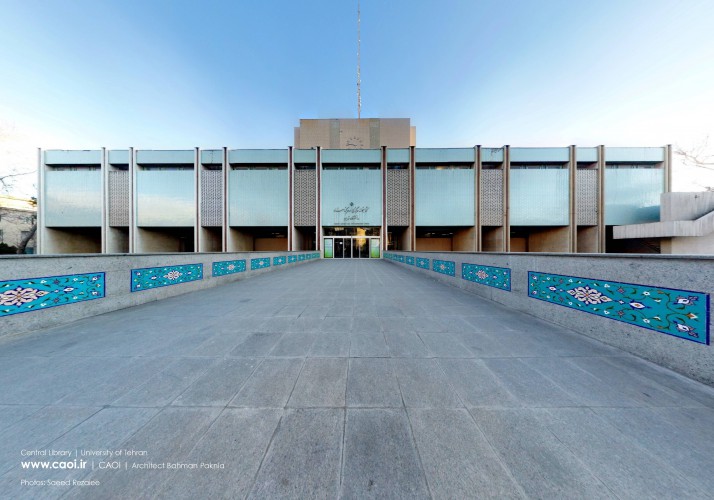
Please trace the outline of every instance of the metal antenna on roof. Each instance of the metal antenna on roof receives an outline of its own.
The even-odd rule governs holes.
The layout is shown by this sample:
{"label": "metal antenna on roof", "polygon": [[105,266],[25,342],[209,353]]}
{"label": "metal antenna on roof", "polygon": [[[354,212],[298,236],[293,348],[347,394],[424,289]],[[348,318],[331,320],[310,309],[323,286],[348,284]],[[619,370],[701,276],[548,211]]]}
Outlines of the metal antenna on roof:
{"label": "metal antenna on roof", "polygon": [[361,117],[361,71],[360,54],[361,38],[360,33],[361,21],[360,0],[358,0],[357,25],[358,30],[357,33],[357,95],[357,99],[358,121]]}

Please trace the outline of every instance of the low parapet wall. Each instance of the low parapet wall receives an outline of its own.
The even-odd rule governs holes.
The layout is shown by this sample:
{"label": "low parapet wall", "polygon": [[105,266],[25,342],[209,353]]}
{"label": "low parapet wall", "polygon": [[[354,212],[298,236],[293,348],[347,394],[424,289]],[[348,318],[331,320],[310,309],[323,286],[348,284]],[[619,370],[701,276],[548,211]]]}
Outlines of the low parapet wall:
{"label": "low parapet wall", "polygon": [[256,275],[301,264],[319,257],[317,252],[247,252],[243,253],[216,253],[117,255],[25,256],[0,257],[0,338],[73,321],[95,315],[206,288]]}
{"label": "low parapet wall", "polygon": [[574,330],[708,384],[714,386],[714,357],[710,344],[712,321],[710,310],[710,297],[714,289],[714,258],[693,256],[606,255],[594,254],[538,254],[402,252],[385,252],[384,257],[402,266],[427,274],[437,280],[465,289],[502,304]]}

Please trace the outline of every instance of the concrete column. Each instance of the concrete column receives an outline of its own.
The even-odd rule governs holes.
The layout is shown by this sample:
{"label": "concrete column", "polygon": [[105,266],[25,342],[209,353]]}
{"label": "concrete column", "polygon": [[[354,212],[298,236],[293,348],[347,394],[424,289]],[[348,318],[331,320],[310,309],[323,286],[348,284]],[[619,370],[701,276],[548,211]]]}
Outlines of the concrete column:
{"label": "concrete column", "polygon": [[476,232],[475,239],[475,246],[474,251],[478,252],[482,252],[482,241],[481,218],[480,216],[481,212],[480,198],[481,200],[481,182],[482,160],[482,156],[481,145],[477,145],[475,148],[475,155],[474,172],[475,184],[474,188],[475,192],[475,202],[474,206],[475,210],[475,228]]}
{"label": "concrete column", "polygon": [[577,150],[575,145],[571,145],[569,148],[569,230],[569,253],[577,253]]}
{"label": "concrete column", "polygon": [[294,171],[293,148],[292,146],[288,146],[288,163],[289,185],[288,201],[289,205],[289,213],[287,237],[288,239],[288,244],[287,251],[293,251],[293,233],[295,229],[294,226]]}
{"label": "concrete column", "polygon": [[504,207],[503,214],[504,218],[503,227],[503,248],[505,252],[510,252],[510,173],[510,145],[504,145],[503,149],[504,153],[503,170],[503,179]]}
{"label": "concrete column", "polygon": [[195,253],[203,251],[201,237],[200,239],[201,225],[201,193],[200,170],[201,165],[200,160],[200,151],[199,147],[194,147],[194,199],[195,206],[194,215],[194,229],[193,233],[194,239],[194,251]]}
{"label": "concrete column", "polygon": [[131,182],[131,191],[129,207],[129,253],[136,253],[137,243],[137,234],[136,205],[137,201],[136,190],[136,151],[134,147],[129,147],[129,174]]}
{"label": "concrete column", "polygon": [[672,189],[672,144],[665,145],[664,166],[664,192],[669,193]]}
{"label": "concrete column", "polygon": [[382,239],[382,249],[387,252],[388,249],[388,230],[387,207],[388,203],[387,194],[387,153],[386,146],[381,146],[381,162],[382,184],[382,227],[381,232],[384,236]]}
{"label": "concrete column", "polygon": [[227,253],[228,249],[227,239],[229,231],[228,220],[228,172],[229,168],[228,161],[227,147],[223,147],[222,170],[222,245],[222,251]]}
{"label": "concrete column", "polygon": [[316,216],[315,247],[317,251],[320,251],[321,236],[321,202],[322,204],[321,195],[321,189],[322,191],[321,180],[322,167],[321,160],[321,149],[318,145],[316,148]]}
{"label": "concrete column", "polygon": [[101,154],[101,161],[100,170],[102,187],[101,204],[101,224],[100,243],[101,253],[104,254],[108,253],[108,169],[107,152],[106,147],[102,147]]}
{"label": "concrete column", "polygon": [[405,249],[411,251],[416,251],[416,241],[415,218],[415,146],[410,146],[409,180],[409,226],[408,230],[410,233],[410,248]]}
{"label": "concrete column", "polygon": [[605,145],[600,145],[597,147],[598,155],[597,159],[598,177],[598,253],[606,253],[605,209],[605,177],[606,155]]}
{"label": "concrete column", "polygon": [[36,241],[37,254],[46,254],[45,246],[46,248],[45,207],[45,187],[44,183],[45,177],[45,168],[43,160],[43,153],[42,148],[38,148],[38,196]]}

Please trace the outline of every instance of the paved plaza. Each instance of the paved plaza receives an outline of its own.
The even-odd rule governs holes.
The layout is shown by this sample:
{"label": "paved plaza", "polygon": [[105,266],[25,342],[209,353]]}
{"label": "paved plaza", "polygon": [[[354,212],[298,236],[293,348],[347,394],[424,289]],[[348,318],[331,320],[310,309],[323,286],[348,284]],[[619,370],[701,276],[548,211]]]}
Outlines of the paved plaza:
{"label": "paved plaza", "polygon": [[[714,390],[601,343],[381,260],[320,261],[104,315],[0,342],[0,497],[5,498],[467,498],[711,498],[714,486]],[[26,460],[64,461],[85,459],[93,468],[33,470],[21,467]],[[30,455],[34,452],[69,453],[70,458]],[[95,483],[72,486],[72,480]]]}

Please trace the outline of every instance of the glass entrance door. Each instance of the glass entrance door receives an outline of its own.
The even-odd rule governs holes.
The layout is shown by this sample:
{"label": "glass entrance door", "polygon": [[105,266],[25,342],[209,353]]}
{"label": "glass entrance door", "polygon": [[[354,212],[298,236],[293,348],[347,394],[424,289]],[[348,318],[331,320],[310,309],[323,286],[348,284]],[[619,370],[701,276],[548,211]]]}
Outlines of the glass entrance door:
{"label": "glass entrance door", "polygon": [[343,258],[344,246],[344,239],[342,238],[334,238],[334,258]]}
{"label": "glass entrance door", "polygon": [[323,241],[324,247],[324,258],[380,258],[380,237],[347,236],[345,237],[325,237]]}

